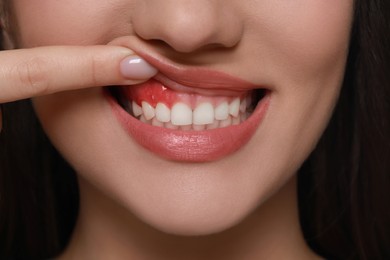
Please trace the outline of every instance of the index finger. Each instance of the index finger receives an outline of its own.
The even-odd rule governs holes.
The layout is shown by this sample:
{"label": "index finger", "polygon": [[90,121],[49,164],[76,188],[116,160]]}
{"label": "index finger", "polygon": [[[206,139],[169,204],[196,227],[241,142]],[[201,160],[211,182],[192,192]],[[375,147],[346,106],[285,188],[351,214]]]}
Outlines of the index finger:
{"label": "index finger", "polygon": [[114,46],[51,46],[35,48],[5,51],[0,51],[0,103],[8,102],[31,97],[49,94],[61,91],[98,86],[117,85],[134,84],[143,81],[139,79],[134,80],[126,78],[121,74],[119,67],[120,62],[125,58],[135,53],[125,47]]}

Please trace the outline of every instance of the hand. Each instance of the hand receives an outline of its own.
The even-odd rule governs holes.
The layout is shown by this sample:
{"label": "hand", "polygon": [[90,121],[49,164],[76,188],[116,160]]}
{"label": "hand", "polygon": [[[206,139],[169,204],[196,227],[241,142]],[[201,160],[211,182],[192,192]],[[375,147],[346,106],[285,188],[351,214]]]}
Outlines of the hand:
{"label": "hand", "polygon": [[[88,46],[84,47],[68,46],[51,46],[38,48],[2,51],[0,53],[0,104],[17,100],[55,93],[56,92],[92,87],[115,85],[130,85],[139,83],[145,81],[156,74],[157,70],[152,67],[144,61],[139,59],[131,50],[123,47],[113,46]],[[2,127],[2,119],[0,110],[0,132]],[[134,59],[138,60],[138,63],[133,63],[127,62]]]}

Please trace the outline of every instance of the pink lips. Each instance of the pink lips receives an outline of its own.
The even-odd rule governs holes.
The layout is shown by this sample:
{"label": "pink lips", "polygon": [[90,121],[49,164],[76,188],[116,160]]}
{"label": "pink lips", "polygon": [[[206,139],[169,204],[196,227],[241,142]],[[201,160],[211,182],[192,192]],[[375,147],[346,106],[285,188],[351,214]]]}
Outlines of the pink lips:
{"label": "pink lips", "polygon": [[[170,160],[186,162],[200,162],[215,161],[235,152],[245,145],[251,138],[264,117],[270,102],[270,94],[268,92],[260,101],[252,115],[245,121],[240,124],[227,127],[201,131],[190,131],[176,130],[153,126],[142,122],[132,116],[121,107],[111,95],[106,95],[114,113],[123,127],[138,144],[159,156]],[[171,65],[169,61],[162,58],[157,59],[146,54],[138,53],[161,72],[156,78],[157,80],[161,79],[171,88],[176,91],[211,92],[217,92],[224,91],[234,93],[241,93],[255,89],[254,85],[245,81],[220,72],[199,68],[187,68],[174,65]]]}
{"label": "pink lips", "polygon": [[167,59],[161,56],[157,58],[141,51],[139,54],[149,63],[161,72],[154,77],[163,83],[165,83],[171,88],[180,87],[184,88],[188,87],[199,90],[203,89],[212,90],[249,91],[247,90],[255,89],[257,86],[249,82],[232,76],[222,72],[196,67],[187,67],[173,64]]}

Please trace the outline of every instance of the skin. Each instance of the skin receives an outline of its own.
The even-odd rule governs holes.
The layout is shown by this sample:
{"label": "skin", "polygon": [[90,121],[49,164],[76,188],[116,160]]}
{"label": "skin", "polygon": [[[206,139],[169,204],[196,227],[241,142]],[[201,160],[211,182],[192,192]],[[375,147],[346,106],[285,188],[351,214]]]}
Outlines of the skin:
{"label": "skin", "polygon": [[[13,0],[11,8],[12,25],[9,34],[16,49],[52,45],[109,45],[113,48],[118,45],[134,50],[141,48],[164,55],[175,62],[220,70],[268,88],[272,91],[271,105],[263,122],[247,145],[234,154],[215,162],[195,164],[166,161],[138,146],[126,133],[113,115],[99,88],[75,90],[33,98],[36,112],[46,132],[54,144],[79,174],[81,201],[80,216],[71,242],[61,259],[128,259],[132,258],[149,259],[262,259],[312,259],[316,257],[305,244],[298,220],[295,174],[315,146],[327,124],[338,97],[342,82],[348,49],[349,34],[352,21],[353,1],[331,1],[315,0],[280,1],[196,0],[160,0],[130,1],[120,0],[50,1]],[[102,66],[118,66],[117,59],[103,57]],[[86,85],[73,83],[62,89],[75,89]],[[56,62],[60,68],[67,61],[59,58]]]}

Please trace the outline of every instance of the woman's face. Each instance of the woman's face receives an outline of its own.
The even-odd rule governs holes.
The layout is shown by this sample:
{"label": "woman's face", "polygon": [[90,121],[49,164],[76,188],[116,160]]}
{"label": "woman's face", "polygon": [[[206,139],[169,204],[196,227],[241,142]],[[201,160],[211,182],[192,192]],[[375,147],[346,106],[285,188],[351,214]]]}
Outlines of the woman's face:
{"label": "woman's face", "polygon": [[[175,89],[166,96],[160,93],[159,82],[156,90],[148,83],[131,96],[135,100],[151,102],[147,92],[148,88],[158,93],[156,102],[167,104],[171,111],[171,126],[167,122],[162,129],[133,119],[116,102],[112,103],[102,88],[65,92],[33,99],[34,106],[45,130],[54,144],[81,177],[149,224],[168,233],[185,234],[207,234],[227,229],[240,221],[281,188],[296,172],[315,146],[326,126],[336,102],[342,82],[348,47],[354,1],[320,0],[271,1],[259,0],[141,0],[70,0],[66,1],[38,0],[12,0],[13,21],[16,29],[13,33],[17,47],[32,47],[46,45],[76,45],[117,44],[127,46],[161,69],[162,76],[192,87],[182,90]],[[206,109],[200,114],[207,118],[210,109],[215,110],[224,102],[231,103],[238,97],[243,101],[253,88],[266,90],[264,98],[252,97],[259,105],[251,117],[237,126],[194,132],[194,126],[171,129],[175,117],[181,117],[180,113],[174,115],[174,105],[181,101],[195,111],[203,99]],[[233,114],[226,118],[221,107],[221,121],[235,118]],[[167,96],[173,96],[173,101],[167,101]],[[214,71],[224,72],[222,76]],[[232,80],[231,76],[241,81]]]}

